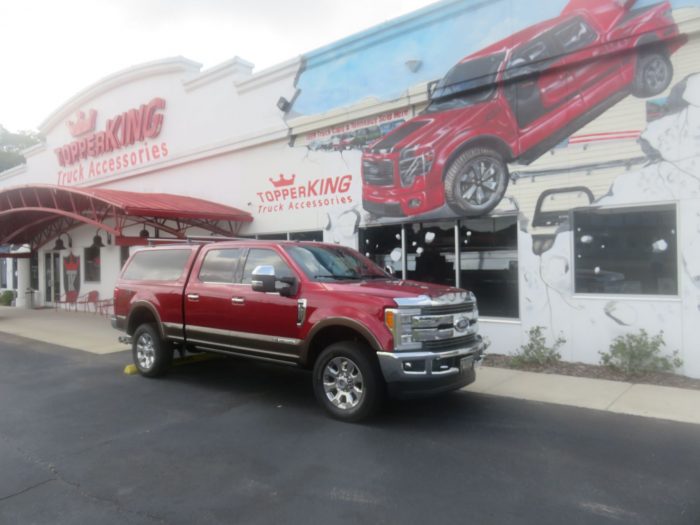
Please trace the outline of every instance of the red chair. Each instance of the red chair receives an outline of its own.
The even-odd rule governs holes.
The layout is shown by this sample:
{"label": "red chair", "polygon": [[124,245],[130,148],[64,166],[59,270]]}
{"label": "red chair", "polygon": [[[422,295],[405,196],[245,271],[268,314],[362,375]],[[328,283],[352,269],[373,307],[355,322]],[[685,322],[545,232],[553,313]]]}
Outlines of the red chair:
{"label": "red chair", "polygon": [[56,301],[54,301],[54,309],[57,311],[61,305],[68,305],[65,309],[70,310],[76,310],[77,308],[76,302],[79,298],[75,292],[69,292],[64,294]]}
{"label": "red chair", "polygon": [[94,309],[96,314],[98,310],[99,292],[93,290],[84,295],[79,297],[76,302],[76,310],[78,304],[83,306],[83,311],[87,312],[91,304]]}

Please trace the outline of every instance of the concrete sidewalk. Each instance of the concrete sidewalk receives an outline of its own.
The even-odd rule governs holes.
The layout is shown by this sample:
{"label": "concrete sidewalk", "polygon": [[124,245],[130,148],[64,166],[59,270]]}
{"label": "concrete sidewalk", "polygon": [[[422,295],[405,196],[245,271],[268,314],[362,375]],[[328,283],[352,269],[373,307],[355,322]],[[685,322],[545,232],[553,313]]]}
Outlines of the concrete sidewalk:
{"label": "concrete sidewalk", "polygon": [[[477,381],[464,390],[480,393],[626,414],[700,424],[700,390],[683,389],[605,380],[527,372],[482,366],[477,373]],[[0,331],[14,335],[97,354],[105,354],[128,350],[127,346],[117,342],[118,332],[112,329],[107,318],[90,313],[43,310],[27,310],[9,307],[0,307]]]}

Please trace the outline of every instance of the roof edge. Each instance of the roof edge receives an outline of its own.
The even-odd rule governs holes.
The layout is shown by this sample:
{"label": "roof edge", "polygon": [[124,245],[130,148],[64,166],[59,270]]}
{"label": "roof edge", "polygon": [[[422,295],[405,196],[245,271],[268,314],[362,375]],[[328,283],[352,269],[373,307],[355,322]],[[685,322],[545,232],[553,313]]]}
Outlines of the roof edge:
{"label": "roof edge", "polygon": [[203,65],[181,56],[176,56],[147,62],[132,66],[104,77],[73,96],[45,119],[38,128],[41,133],[46,134],[52,130],[58,123],[80,108],[84,104],[104,93],[120,86],[142,78],[175,72],[192,73],[198,73]]}

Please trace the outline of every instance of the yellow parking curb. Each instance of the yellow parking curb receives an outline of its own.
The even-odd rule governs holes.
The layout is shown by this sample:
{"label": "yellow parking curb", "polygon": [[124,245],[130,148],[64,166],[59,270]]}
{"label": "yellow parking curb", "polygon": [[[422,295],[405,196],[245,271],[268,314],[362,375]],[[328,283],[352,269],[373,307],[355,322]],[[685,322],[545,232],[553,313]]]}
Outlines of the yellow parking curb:
{"label": "yellow parking curb", "polygon": [[124,374],[129,375],[133,375],[138,373],[137,367],[133,364],[128,364],[124,369]]}

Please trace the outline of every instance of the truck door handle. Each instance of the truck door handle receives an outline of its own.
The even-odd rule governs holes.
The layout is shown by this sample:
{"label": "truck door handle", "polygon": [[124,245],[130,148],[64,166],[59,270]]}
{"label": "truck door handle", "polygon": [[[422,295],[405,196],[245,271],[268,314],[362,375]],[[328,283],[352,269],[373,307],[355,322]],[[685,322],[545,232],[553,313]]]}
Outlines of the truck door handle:
{"label": "truck door handle", "polygon": [[242,297],[232,297],[231,299],[231,303],[235,305],[245,304],[245,299]]}
{"label": "truck door handle", "polygon": [[189,293],[191,294],[187,294],[187,299],[192,302],[198,302],[199,300],[199,294],[193,293]]}

